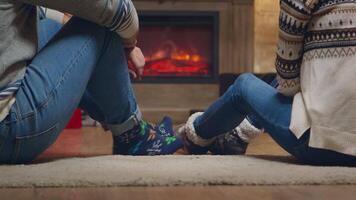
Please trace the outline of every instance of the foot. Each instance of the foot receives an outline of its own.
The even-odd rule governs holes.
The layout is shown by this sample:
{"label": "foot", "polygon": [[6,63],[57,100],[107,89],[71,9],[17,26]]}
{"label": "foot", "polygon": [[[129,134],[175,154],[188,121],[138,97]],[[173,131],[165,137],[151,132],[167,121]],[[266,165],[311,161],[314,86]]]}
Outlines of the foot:
{"label": "foot", "polygon": [[164,136],[174,136],[173,125],[173,121],[170,117],[166,116],[165,116],[160,123],[157,124],[154,129],[155,129],[156,132]]}
{"label": "foot", "polygon": [[257,137],[259,135],[263,132],[262,130],[257,128],[248,121],[250,120],[244,119],[240,124],[240,125],[231,131],[225,134],[218,136],[214,142],[208,147],[210,151],[214,154],[221,155],[241,155],[246,153],[247,147],[250,141]]}
{"label": "foot", "polygon": [[204,113],[196,113],[189,117],[189,118],[186,123],[186,124],[179,128],[176,134],[177,137],[182,140],[184,147],[185,152],[189,154],[193,154],[197,155],[202,154],[206,154],[208,151],[208,146],[216,139],[214,138],[208,139],[204,139],[199,136],[195,131],[195,129],[193,123],[197,117],[198,117]]}
{"label": "foot", "polygon": [[139,126],[135,127],[134,129],[122,134],[118,136],[114,136],[114,140],[113,151],[114,154],[129,155],[165,155],[172,154],[182,147],[182,143],[179,139],[172,135],[167,135],[167,136],[157,133],[150,124],[146,123],[148,122],[141,121]]}
{"label": "foot", "polygon": [[186,131],[184,126],[182,127],[180,127],[176,135],[182,141],[184,148],[184,152],[187,154],[200,155],[207,154],[209,150],[207,146],[206,147],[200,146],[191,141],[187,136]]}
{"label": "foot", "polygon": [[240,125],[231,131],[227,133],[223,134],[211,139],[204,139],[198,136],[195,132],[193,125],[192,125],[195,119],[200,114],[195,114],[190,117],[185,125],[180,128],[177,133],[176,136],[182,140],[184,148],[187,153],[194,154],[205,154],[208,152],[218,155],[241,155],[245,154],[249,143],[252,139],[256,137],[262,133],[262,130],[258,129],[252,125],[249,121],[245,119]]}
{"label": "foot", "polygon": [[[184,127],[180,127],[182,128],[179,128],[178,133],[182,133],[181,134],[177,134],[177,137],[183,142],[184,146],[184,153],[187,154],[206,154],[208,150],[209,149],[201,147],[197,145],[196,145],[188,140],[186,136],[183,132],[184,132]],[[173,123],[171,118],[167,116],[165,116],[160,123],[158,123],[154,129],[155,129],[157,133],[166,136],[174,136],[175,134],[173,128]]]}
{"label": "foot", "polygon": [[248,143],[241,139],[241,138],[238,134],[238,127],[225,134],[221,135],[220,134],[212,144],[208,146],[209,151],[213,154],[218,155],[241,155],[245,154],[247,149]]}

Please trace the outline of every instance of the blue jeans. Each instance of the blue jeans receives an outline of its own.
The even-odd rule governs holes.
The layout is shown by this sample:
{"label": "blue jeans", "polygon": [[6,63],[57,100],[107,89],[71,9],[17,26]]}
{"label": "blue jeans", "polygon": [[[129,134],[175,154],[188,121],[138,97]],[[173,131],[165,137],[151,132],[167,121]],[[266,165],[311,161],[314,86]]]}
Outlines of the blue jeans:
{"label": "blue jeans", "polygon": [[49,147],[57,138],[66,125],[75,109],[79,106],[88,112],[90,116],[101,122],[109,124],[120,124],[126,122],[131,116],[135,115],[141,118],[132,89],[127,68],[127,62],[121,40],[118,35],[101,26],[74,17],[63,28],[55,22],[47,19],[41,21],[38,28],[39,32],[39,51],[28,66],[21,86],[16,95],[16,102],[11,108],[9,115],[0,124],[0,163],[26,163],[31,161],[38,155]]}
{"label": "blue jeans", "polygon": [[316,149],[308,146],[310,132],[308,130],[299,140],[289,129],[293,99],[279,94],[276,89],[251,74],[243,74],[237,78],[234,84],[230,87],[226,93],[208,108],[206,112],[195,120],[194,124],[197,134],[203,138],[208,139],[227,132],[238,126],[245,117],[248,116],[253,119],[253,123],[263,127],[280,146],[292,155],[303,162],[308,164],[321,165],[356,165],[356,157],[351,156],[324,149]]}
{"label": "blue jeans", "polygon": [[[247,115],[246,118],[253,126],[259,129],[263,129],[262,125],[259,123],[257,117],[255,115],[249,114],[251,115]],[[275,88],[277,88],[278,84],[278,82],[276,78],[275,79],[274,78],[270,84],[269,82],[269,85]]]}

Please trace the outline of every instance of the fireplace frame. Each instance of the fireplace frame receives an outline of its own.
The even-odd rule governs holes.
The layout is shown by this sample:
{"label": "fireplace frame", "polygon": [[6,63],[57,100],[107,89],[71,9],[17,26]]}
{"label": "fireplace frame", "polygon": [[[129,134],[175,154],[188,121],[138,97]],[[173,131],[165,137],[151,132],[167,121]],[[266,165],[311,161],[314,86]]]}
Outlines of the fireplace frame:
{"label": "fireplace frame", "polygon": [[[219,36],[219,12],[215,11],[198,11],[194,12],[190,11],[138,11],[141,26],[152,25],[163,25],[170,22],[164,22],[164,19],[160,22],[154,22],[146,20],[146,22],[144,18],[151,18],[155,17],[159,18],[163,17],[178,18],[183,18],[179,21],[173,22],[173,25],[181,25],[184,21],[192,25],[197,24],[202,24],[197,21],[197,19],[210,19],[212,24],[212,39],[211,43],[212,48],[211,53],[212,53],[210,70],[211,76],[206,77],[200,76],[186,76],[188,77],[180,76],[148,77],[143,77],[142,80],[135,81],[135,83],[142,84],[150,83],[157,84],[167,83],[178,84],[213,84],[218,82],[219,74]],[[188,18],[196,19],[193,21],[187,22]]]}
{"label": "fireplace frame", "polygon": [[[183,11],[195,12],[206,11],[219,12],[219,75],[227,73],[239,74],[245,72],[253,72],[254,67],[254,0],[133,0],[134,5],[138,11],[153,11],[157,12],[162,11],[166,12]],[[203,84],[194,84],[144,83],[146,84],[135,83],[133,86],[136,98],[145,119],[154,123],[159,123],[163,116],[171,116],[174,120],[175,124],[185,123],[192,110],[204,110],[219,97],[219,83]]]}

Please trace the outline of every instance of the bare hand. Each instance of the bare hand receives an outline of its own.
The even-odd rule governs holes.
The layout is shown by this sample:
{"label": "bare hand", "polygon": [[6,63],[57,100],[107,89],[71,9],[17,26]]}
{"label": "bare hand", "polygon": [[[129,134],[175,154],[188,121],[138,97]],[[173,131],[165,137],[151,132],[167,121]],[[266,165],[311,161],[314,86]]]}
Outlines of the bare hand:
{"label": "bare hand", "polygon": [[143,54],[140,48],[136,47],[135,47],[129,52],[128,57],[136,69],[138,77],[139,77],[143,74],[145,63],[145,59]]}

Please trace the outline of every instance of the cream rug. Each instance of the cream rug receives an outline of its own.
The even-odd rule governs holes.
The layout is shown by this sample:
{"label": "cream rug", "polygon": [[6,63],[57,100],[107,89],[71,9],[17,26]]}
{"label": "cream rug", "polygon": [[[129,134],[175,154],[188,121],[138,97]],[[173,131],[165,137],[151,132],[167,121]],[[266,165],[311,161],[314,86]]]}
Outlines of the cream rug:
{"label": "cream rug", "polygon": [[72,158],[37,164],[29,165],[5,166],[0,166],[0,187],[81,187],[94,186],[98,187],[105,186],[165,186],[188,185],[295,185],[318,184],[356,184],[356,168],[338,167],[317,167],[300,165],[290,162],[287,157],[264,157],[260,158],[244,156],[171,156],[149,157],[109,156],[102,157],[82,158]]}

